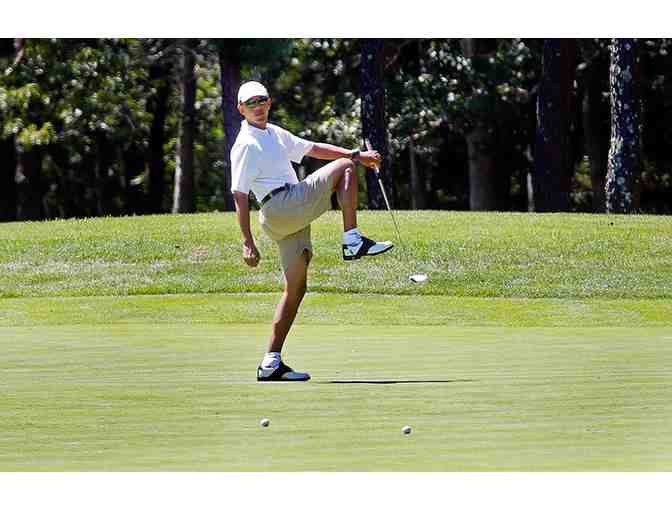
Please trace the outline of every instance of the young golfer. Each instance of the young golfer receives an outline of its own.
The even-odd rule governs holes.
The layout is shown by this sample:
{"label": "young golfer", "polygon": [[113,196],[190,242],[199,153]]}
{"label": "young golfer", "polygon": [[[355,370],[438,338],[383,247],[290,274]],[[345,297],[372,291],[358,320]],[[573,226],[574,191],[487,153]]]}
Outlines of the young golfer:
{"label": "young golfer", "polygon": [[[344,260],[353,260],[386,252],[394,246],[391,242],[375,242],[363,236],[357,228],[357,179],[355,161],[361,162],[365,167],[372,168],[380,163],[381,157],[377,151],[350,150],[332,145],[307,141],[267,121],[272,101],[265,87],[258,82],[250,81],[241,86],[238,93],[238,110],[244,118],[237,138],[231,151],[232,175],[232,190],[243,241],[243,259],[251,267],[256,267],[261,257],[250,230],[249,193],[251,189],[261,206],[259,217],[262,229],[278,246],[285,283],[284,292],[275,314],[267,351],[257,371],[257,381],[306,381],[310,379],[309,374],[294,371],[282,362],[281,350],[307,288],[307,269],[313,253],[309,224],[330,208],[332,192],[336,192],[342,212],[344,228],[342,250]],[[291,161],[298,163],[306,156],[333,161],[299,182]]]}

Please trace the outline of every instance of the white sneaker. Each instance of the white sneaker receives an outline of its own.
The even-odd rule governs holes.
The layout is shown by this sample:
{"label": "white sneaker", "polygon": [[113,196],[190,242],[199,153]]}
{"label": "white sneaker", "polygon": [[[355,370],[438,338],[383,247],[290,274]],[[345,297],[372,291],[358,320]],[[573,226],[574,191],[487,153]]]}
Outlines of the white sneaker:
{"label": "white sneaker", "polygon": [[381,254],[393,248],[394,246],[392,242],[388,241],[380,242],[376,242],[361,235],[358,242],[354,244],[342,244],[343,255],[343,259],[347,261],[359,259],[363,256],[373,256]]}

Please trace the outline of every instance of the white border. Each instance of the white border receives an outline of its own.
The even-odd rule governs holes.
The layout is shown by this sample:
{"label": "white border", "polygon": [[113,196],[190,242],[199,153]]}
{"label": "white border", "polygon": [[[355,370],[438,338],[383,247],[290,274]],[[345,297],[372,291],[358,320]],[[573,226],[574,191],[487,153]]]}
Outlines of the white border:
{"label": "white border", "polygon": [[574,0],[550,1],[526,0],[496,1],[491,0],[449,1],[413,0],[409,2],[395,2],[391,0],[340,0],[332,1],[298,0],[280,1],[260,0],[249,2],[232,0],[175,2],[152,0],[117,0],[113,2],[95,2],[79,0],[36,0],[32,2],[5,2],[0,20],[0,36],[5,37],[244,37],[389,37],[542,37],[665,37],[670,35],[669,21],[662,11],[660,2],[648,0],[620,4],[604,0]]}
{"label": "white border", "polygon": [[0,478],[0,492],[3,496],[3,507],[18,510],[30,508],[118,510],[141,509],[242,509],[285,508],[332,510],[355,509],[411,510],[435,508],[476,509],[522,509],[567,510],[607,508],[611,510],[641,508],[649,510],[666,509],[669,505],[668,490],[672,482],[671,473],[364,473],[51,473],[5,473]]}

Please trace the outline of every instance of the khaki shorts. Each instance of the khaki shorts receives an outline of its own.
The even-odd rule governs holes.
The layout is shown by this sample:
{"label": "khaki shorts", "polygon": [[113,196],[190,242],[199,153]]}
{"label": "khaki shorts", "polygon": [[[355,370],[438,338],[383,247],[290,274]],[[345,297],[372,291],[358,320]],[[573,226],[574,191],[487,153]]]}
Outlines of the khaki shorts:
{"label": "khaki shorts", "polygon": [[331,208],[332,180],[328,174],[328,164],[302,181],[275,195],[262,207],[259,213],[259,221],[265,233],[278,244],[281,264],[284,273],[301,257],[304,251],[308,251],[309,259],[313,253],[311,240],[310,223]]}

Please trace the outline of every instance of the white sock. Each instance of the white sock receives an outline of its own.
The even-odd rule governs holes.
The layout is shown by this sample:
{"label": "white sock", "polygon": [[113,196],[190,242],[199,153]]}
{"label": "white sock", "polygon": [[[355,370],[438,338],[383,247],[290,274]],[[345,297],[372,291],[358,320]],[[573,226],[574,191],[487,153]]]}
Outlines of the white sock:
{"label": "white sock", "polygon": [[355,245],[360,243],[361,239],[361,234],[357,227],[354,228],[343,233],[343,245]]}
{"label": "white sock", "polygon": [[261,364],[262,368],[267,369],[271,368],[275,368],[279,365],[281,358],[281,354],[278,352],[267,352],[264,357]]}

